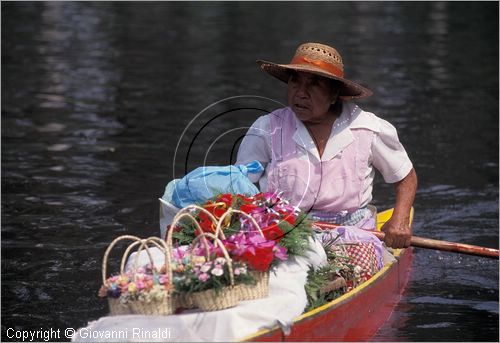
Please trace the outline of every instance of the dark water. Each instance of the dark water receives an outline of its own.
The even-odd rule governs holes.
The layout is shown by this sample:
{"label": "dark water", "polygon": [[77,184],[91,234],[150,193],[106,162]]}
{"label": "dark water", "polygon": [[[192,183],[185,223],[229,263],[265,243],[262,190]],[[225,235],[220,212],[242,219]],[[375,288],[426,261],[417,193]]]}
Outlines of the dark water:
{"label": "dark water", "polygon": [[[287,62],[298,44],[307,40],[334,44],[344,56],[347,76],[373,88],[375,96],[357,103],[395,124],[420,176],[414,229],[415,235],[498,248],[499,239],[498,170],[499,147],[498,68],[498,2],[342,2],[294,3],[74,2],[2,2],[2,270],[2,340],[9,340],[6,329],[27,330],[78,328],[106,314],[107,305],[95,296],[100,285],[102,253],[112,239],[124,233],[146,236],[158,234],[158,201],[167,182],[200,164],[227,164],[234,160],[234,150],[242,134],[259,115],[284,103],[285,87],[257,69],[256,58]],[[499,341],[499,261],[416,248],[412,278],[391,321],[381,328],[376,341]],[[374,202],[380,209],[392,206],[391,187],[377,179]]]}

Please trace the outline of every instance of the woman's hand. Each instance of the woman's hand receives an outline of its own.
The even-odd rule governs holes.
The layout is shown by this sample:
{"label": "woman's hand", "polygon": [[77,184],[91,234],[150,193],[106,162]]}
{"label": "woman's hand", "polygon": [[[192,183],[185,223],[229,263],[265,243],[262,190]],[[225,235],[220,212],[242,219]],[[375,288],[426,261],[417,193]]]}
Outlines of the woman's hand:
{"label": "woman's hand", "polygon": [[381,229],[385,234],[384,243],[385,241],[386,245],[392,248],[407,248],[410,244],[412,234],[412,230],[409,224],[409,215],[408,217],[400,219],[393,217],[384,224]]}
{"label": "woman's hand", "polygon": [[413,168],[404,179],[395,183],[396,202],[392,216],[382,227],[381,229],[385,234],[384,240],[387,246],[394,248],[401,248],[408,247],[410,244],[412,234],[412,230],[410,226],[410,215],[417,188],[417,178],[415,170]]}

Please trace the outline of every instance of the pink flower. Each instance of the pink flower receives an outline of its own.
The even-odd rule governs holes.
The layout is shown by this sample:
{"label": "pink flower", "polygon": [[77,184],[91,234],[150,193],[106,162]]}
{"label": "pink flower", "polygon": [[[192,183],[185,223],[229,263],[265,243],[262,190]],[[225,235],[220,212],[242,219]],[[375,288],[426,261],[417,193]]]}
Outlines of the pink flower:
{"label": "pink flower", "polygon": [[181,261],[186,256],[187,246],[180,246],[182,247],[177,247],[172,250],[172,253],[174,260]]}
{"label": "pink flower", "polygon": [[273,252],[275,257],[282,261],[284,261],[288,259],[287,250],[285,247],[279,245],[275,245],[273,248]]}
{"label": "pink flower", "polygon": [[199,280],[203,282],[206,282],[210,277],[210,275],[206,273],[201,273],[198,277]]}
{"label": "pink flower", "polygon": [[159,280],[160,284],[164,284],[168,283],[168,279],[167,275],[161,275],[159,278]]}
{"label": "pink flower", "polygon": [[135,283],[138,290],[141,290],[145,288],[145,282],[144,284],[143,280],[137,280],[136,283]]}

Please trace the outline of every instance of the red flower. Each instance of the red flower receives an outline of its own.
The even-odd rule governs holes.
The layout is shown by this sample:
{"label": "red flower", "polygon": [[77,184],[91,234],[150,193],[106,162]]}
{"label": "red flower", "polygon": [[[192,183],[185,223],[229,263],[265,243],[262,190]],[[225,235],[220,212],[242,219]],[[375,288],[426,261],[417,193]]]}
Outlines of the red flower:
{"label": "red flower", "polygon": [[287,215],[282,219],[286,221],[291,225],[294,226],[295,224],[296,218],[294,214],[289,214]]}
{"label": "red flower", "polygon": [[216,202],[221,202],[225,203],[227,207],[231,207],[233,199],[233,195],[229,193],[225,193],[227,194],[221,194],[218,198],[217,196]]}
{"label": "red flower", "polygon": [[278,224],[273,224],[261,229],[264,236],[267,240],[274,240],[278,243],[283,237],[284,233],[278,226]]}
{"label": "red flower", "polygon": [[255,254],[248,250],[241,255],[235,259],[246,262],[251,269],[258,271],[266,271],[268,270],[273,259],[273,247],[255,247]]}
{"label": "red flower", "polygon": [[212,214],[218,219],[226,212],[227,206],[227,205],[219,203],[214,203],[210,201],[208,201],[203,207]]}
{"label": "red flower", "polygon": [[241,200],[242,200],[244,204],[249,204],[253,203],[254,199],[253,197],[247,197],[243,195],[239,194],[237,194],[237,197]]}
{"label": "red flower", "polygon": [[[216,227],[216,226],[205,212],[201,211],[198,216],[199,216],[199,223],[201,227],[204,232],[215,233]],[[199,231],[197,229],[195,233],[197,237],[199,235]]]}
{"label": "red flower", "polygon": [[216,206],[218,207],[213,207],[213,211],[212,212],[214,216],[218,219],[226,212],[226,209],[222,207]]}
{"label": "red flower", "polygon": [[241,205],[240,208],[241,211],[246,213],[249,214],[253,211],[258,208],[258,206],[251,204],[243,204],[245,205]]}

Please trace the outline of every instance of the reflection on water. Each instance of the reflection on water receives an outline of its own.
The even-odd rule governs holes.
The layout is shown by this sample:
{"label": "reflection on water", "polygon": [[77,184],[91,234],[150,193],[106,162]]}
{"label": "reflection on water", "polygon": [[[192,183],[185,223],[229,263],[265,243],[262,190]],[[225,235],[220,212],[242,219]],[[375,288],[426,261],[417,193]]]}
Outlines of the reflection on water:
{"label": "reflection on water", "polygon": [[[344,2],[310,3],[220,3],[10,2],[2,4],[2,340],[7,328],[27,329],[79,327],[106,314],[106,304],[97,298],[103,250],[114,237],[124,233],[146,236],[158,234],[158,200],[167,182],[200,164],[225,164],[235,161],[232,154],[246,128],[260,115],[279,106],[276,102],[284,102],[284,86],[258,70],[254,62],[258,58],[287,62],[296,46],[302,41],[317,41],[335,44],[345,59],[347,76],[372,88],[376,95],[358,104],[393,122],[416,167],[420,180],[414,231],[421,236],[498,248],[498,3],[437,2],[411,3]],[[374,338],[380,341],[498,341],[498,261],[416,248],[411,281],[391,321]],[[393,201],[392,188],[379,180],[375,187],[375,205],[380,208],[389,207]]]}

